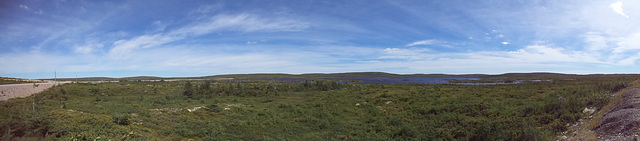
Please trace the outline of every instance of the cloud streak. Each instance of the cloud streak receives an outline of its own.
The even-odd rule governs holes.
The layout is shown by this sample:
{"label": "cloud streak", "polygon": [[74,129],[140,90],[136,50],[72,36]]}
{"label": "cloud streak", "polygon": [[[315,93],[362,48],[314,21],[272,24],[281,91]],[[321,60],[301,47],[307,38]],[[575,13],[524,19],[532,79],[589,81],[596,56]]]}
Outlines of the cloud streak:
{"label": "cloud streak", "polygon": [[180,72],[195,72],[206,75],[230,73],[259,73],[266,72],[299,73],[357,71],[383,71],[395,73],[488,73],[541,71],[564,72],[594,72],[617,73],[637,72],[640,53],[640,19],[627,18],[639,14],[640,10],[629,7],[640,3],[635,1],[583,1],[575,0],[542,2],[532,1],[515,1],[506,3],[446,1],[441,2],[412,0],[402,1],[372,1],[365,4],[351,0],[340,4],[309,2],[271,4],[263,1],[242,2],[236,1],[221,2],[196,0],[188,2],[166,2],[160,3],[123,1],[68,3],[64,5],[48,6],[44,4],[24,4],[15,3],[9,7],[0,9],[0,16],[10,19],[1,21],[0,36],[0,75],[17,76],[24,72],[134,72],[140,75],[153,71]]}
{"label": "cloud streak", "polygon": [[281,18],[271,19],[259,18],[257,15],[243,14],[232,15],[220,14],[207,19],[206,20],[198,21],[175,30],[164,33],[160,33],[149,35],[144,35],[126,40],[119,40],[113,43],[114,47],[110,50],[109,55],[111,58],[120,59],[126,59],[132,50],[152,47],[157,46],[191,37],[207,34],[218,31],[230,31],[253,32],[286,32],[299,31],[308,28],[310,25],[306,23],[288,19]]}
{"label": "cloud streak", "polygon": [[429,39],[431,40],[426,40],[416,41],[406,45],[408,47],[412,46],[425,45],[431,45],[437,42],[437,40]]}
{"label": "cloud streak", "polygon": [[29,7],[25,5],[20,4],[19,7],[26,10],[29,10]]}

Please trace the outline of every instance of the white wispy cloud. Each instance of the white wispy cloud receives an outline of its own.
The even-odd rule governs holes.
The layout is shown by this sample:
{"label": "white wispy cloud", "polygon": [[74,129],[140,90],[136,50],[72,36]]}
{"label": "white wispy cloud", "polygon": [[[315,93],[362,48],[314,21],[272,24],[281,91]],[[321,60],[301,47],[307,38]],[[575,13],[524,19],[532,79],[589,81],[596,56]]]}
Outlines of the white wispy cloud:
{"label": "white wispy cloud", "polygon": [[[174,71],[191,71],[217,73],[234,72],[238,73],[273,72],[298,73],[321,72],[333,72],[375,70],[402,73],[410,73],[421,72],[430,73],[435,72],[458,73],[473,73],[527,71],[537,71],[580,70],[580,72],[588,72],[590,68],[576,68],[583,64],[599,64],[607,66],[615,66],[631,64],[639,58],[624,58],[613,60],[608,60],[604,57],[593,56],[591,53],[546,45],[533,44],[513,51],[486,51],[459,53],[451,53],[435,52],[422,48],[389,48],[379,49],[368,47],[315,47],[319,48],[333,48],[335,49],[319,50],[315,49],[307,51],[293,50],[266,52],[262,52],[231,54],[226,53],[212,54],[201,53],[197,50],[185,49],[181,47],[169,48],[156,48],[145,51],[135,50],[135,54],[140,54],[118,64],[111,64],[103,67],[120,67],[125,66],[132,69],[163,69],[170,68]],[[347,55],[337,50],[349,48]],[[373,57],[367,60],[362,60],[363,56]],[[342,62],[345,60],[358,60],[354,62]]]}
{"label": "white wispy cloud", "polygon": [[613,52],[616,53],[622,53],[632,51],[639,51],[640,49],[640,32],[638,33],[632,34],[628,36],[620,38],[616,43],[617,47],[614,48]]}
{"label": "white wispy cloud", "polygon": [[[601,61],[602,58],[593,57],[589,53],[544,45],[537,45],[533,44],[514,51],[486,51],[462,53],[449,53],[427,52],[422,52],[416,49],[404,49],[388,48],[383,50],[388,53],[396,53],[395,59],[404,59],[406,60],[382,60],[366,61],[355,64],[349,64],[349,67],[353,67],[361,69],[379,69],[384,68],[392,72],[407,73],[419,72],[438,73],[498,73],[523,71],[527,72],[536,71],[547,71],[572,70],[581,65],[578,64],[592,64],[615,65],[616,62],[609,62]],[[579,68],[584,70],[580,72],[585,72],[589,68]],[[384,59],[387,54],[381,54]],[[564,65],[566,64],[575,64],[573,65]]]}
{"label": "white wispy cloud", "polygon": [[[88,7],[85,14],[97,19],[66,15],[53,15],[61,12],[50,8],[39,10],[37,5],[22,4],[13,6],[28,18],[1,28],[0,38],[5,42],[23,40],[36,42],[14,52],[0,52],[0,73],[38,72],[55,70],[71,72],[78,71],[155,71],[153,70],[215,73],[245,73],[268,72],[295,73],[359,71],[384,71],[402,73],[490,73],[522,71],[548,71],[591,72],[601,70],[612,73],[637,70],[640,53],[640,19],[622,18],[616,15],[627,17],[637,15],[640,11],[627,6],[640,5],[639,1],[612,1],[552,1],[545,3],[519,1],[518,10],[496,10],[502,8],[488,8],[481,3],[459,7],[454,2],[446,7],[461,15],[460,19],[427,14],[420,2],[400,2],[399,8],[405,10],[406,17],[417,20],[427,19],[421,22],[393,21],[369,24],[343,17],[327,14],[296,15],[295,11],[287,14],[266,14],[254,9],[248,9],[249,13],[243,13],[246,9],[230,9],[223,4],[198,8],[186,8],[194,11],[185,15],[189,18],[163,18],[143,21],[149,25],[131,25],[131,27],[141,27],[143,31],[122,29],[111,21],[134,6],[124,3],[121,9],[105,8],[112,13]],[[386,39],[398,45],[368,47],[358,43],[372,40]],[[428,45],[455,46],[448,49],[429,50],[423,47]],[[437,37],[443,35],[437,39],[415,40],[405,41],[401,37]],[[54,20],[47,20],[47,16],[35,15],[45,13],[58,17]],[[289,34],[275,34],[267,32],[294,32],[308,30],[308,31]],[[95,42],[88,42],[86,36],[92,36],[99,39]],[[212,37],[211,41],[198,42],[205,37]],[[394,27],[387,30],[377,30],[381,27]],[[519,44],[528,42],[532,44],[524,47]],[[437,28],[433,34],[427,27]],[[263,43],[262,37],[270,40]],[[217,37],[233,39],[212,39]],[[62,49],[53,47],[66,46]],[[347,10],[338,12],[354,12]]]}
{"label": "white wispy cloud", "polygon": [[[238,53],[221,52],[215,53],[206,53],[206,49],[197,47],[192,48],[181,46],[169,46],[161,48],[151,48],[143,50],[130,50],[130,54],[136,54],[123,61],[106,60],[99,57],[76,57],[49,55],[39,53],[33,54],[21,54],[0,56],[0,67],[8,69],[0,70],[0,74],[20,71],[29,72],[36,72],[40,70],[54,70],[70,72],[83,71],[128,70],[146,71],[161,70],[214,74],[229,73],[245,73],[268,72],[293,73],[328,72],[335,72],[373,70],[401,73],[492,73],[522,71],[550,71],[559,72],[558,70],[574,69],[581,64],[598,64],[615,66],[634,64],[640,57],[623,58],[614,60],[607,60],[603,57],[593,56],[589,53],[546,45],[533,44],[513,51],[488,51],[453,53],[434,52],[423,48],[386,48],[382,49],[367,47],[318,47],[312,50],[306,50],[258,51],[254,52]],[[19,60],[21,59],[8,60],[17,56],[26,56],[33,59]],[[17,66],[10,62],[24,63],[29,65]],[[576,68],[582,72],[591,70],[588,68]],[[58,60],[44,59],[45,58],[59,58]],[[355,60],[351,62],[343,62],[346,60]],[[348,49],[344,52],[336,51]]]}
{"label": "white wispy cloud", "polygon": [[626,66],[630,66],[635,65],[638,60],[640,60],[640,52],[636,53],[635,53],[628,57],[618,61],[616,65]]}
{"label": "white wispy cloud", "polygon": [[608,49],[609,46],[607,45],[608,39],[603,36],[599,33],[595,32],[587,32],[584,36],[584,41],[587,45],[586,48],[587,51],[602,51]]}
{"label": "white wispy cloud", "polygon": [[618,14],[619,14],[627,18],[629,18],[629,16],[624,13],[623,8],[622,9],[623,3],[620,1],[616,1],[618,2],[615,2],[609,5],[609,6],[612,10]]}
{"label": "white wispy cloud", "polygon": [[166,22],[159,21],[155,21],[154,20],[153,25],[157,27],[157,29],[155,30],[160,31],[164,31],[165,29],[168,25]]}
{"label": "white wispy cloud", "polygon": [[546,45],[529,45],[524,48],[508,53],[509,58],[505,59],[513,59],[520,60],[526,62],[539,62],[537,63],[551,62],[560,63],[565,62],[588,63],[608,63],[599,60],[601,59],[593,57],[591,54],[580,51],[571,50],[567,50],[563,48],[554,47],[550,47]]}
{"label": "white wispy cloud", "polygon": [[29,10],[29,7],[25,5],[21,4],[20,3],[19,7],[26,10]]}
{"label": "white wispy cloud", "polygon": [[231,30],[247,32],[260,31],[270,32],[279,31],[299,31],[308,28],[311,24],[290,19],[276,17],[274,18],[262,18],[256,15],[248,14],[241,14],[231,15],[225,14],[221,14],[214,16],[202,21],[198,21],[184,27],[175,31],[168,33],[174,35],[181,35],[185,34],[190,35],[200,35],[209,33],[213,31],[224,29],[225,30]]}
{"label": "white wispy cloud", "polygon": [[407,47],[421,45],[429,45],[433,44],[437,42],[437,40],[429,39],[430,40],[426,40],[416,41],[406,45]]}
{"label": "white wispy cloud", "polygon": [[256,44],[261,42],[265,42],[267,40],[256,40],[252,41],[248,41],[245,43],[251,45],[252,44]]}
{"label": "white wispy cloud", "polygon": [[20,4],[19,7],[20,8],[25,10],[29,12],[34,14],[41,15],[44,13],[42,9],[34,9],[26,5]]}
{"label": "white wispy cloud", "polygon": [[132,39],[126,40],[119,40],[113,43],[115,45],[114,46],[110,51],[108,55],[113,59],[127,59],[127,57],[129,57],[131,51],[135,49],[143,48],[147,48],[163,44],[185,38],[182,36],[175,36],[159,34],[156,34],[152,35],[145,35],[137,37]]}
{"label": "white wispy cloud", "polygon": [[387,48],[383,50],[384,54],[378,58],[383,59],[412,59],[410,60],[417,59],[423,59],[429,56],[423,56],[425,52],[429,52],[430,51],[429,49],[421,48],[408,48],[410,49],[402,48]]}
{"label": "white wispy cloud", "polygon": [[265,18],[261,18],[255,15],[247,14],[240,14],[234,15],[220,14],[201,21],[197,21],[180,28],[164,33],[159,33],[151,35],[144,35],[129,39],[119,40],[113,43],[114,47],[109,51],[109,57],[123,59],[128,56],[131,51],[135,49],[152,47],[187,38],[211,33],[217,31],[228,30],[246,32],[272,32],[295,31],[299,31],[307,28],[311,25],[307,23],[289,19],[281,18],[275,18],[269,19]]}
{"label": "white wispy cloud", "polygon": [[96,49],[102,48],[103,46],[103,44],[96,43],[94,44],[89,44],[81,46],[76,46],[74,50],[75,53],[84,54],[90,54],[96,51]]}

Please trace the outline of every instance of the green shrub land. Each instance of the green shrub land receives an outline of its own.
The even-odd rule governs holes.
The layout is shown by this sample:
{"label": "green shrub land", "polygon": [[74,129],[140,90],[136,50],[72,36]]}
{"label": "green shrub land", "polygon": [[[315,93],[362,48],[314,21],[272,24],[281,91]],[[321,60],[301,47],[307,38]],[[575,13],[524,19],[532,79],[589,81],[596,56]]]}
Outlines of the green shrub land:
{"label": "green shrub land", "polygon": [[0,102],[0,140],[24,139],[53,140],[251,140],[552,140],[570,124],[585,116],[581,111],[586,107],[601,107],[611,100],[611,93],[622,89],[639,77],[635,76],[598,75],[594,76],[580,76],[536,82],[528,81],[517,84],[484,85],[422,84],[375,84],[355,83],[339,84],[332,81],[319,79],[293,83],[270,83],[266,81],[193,81],[157,82],[126,81],[96,84],[80,83],[64,84],[26,98],[18,98]]}

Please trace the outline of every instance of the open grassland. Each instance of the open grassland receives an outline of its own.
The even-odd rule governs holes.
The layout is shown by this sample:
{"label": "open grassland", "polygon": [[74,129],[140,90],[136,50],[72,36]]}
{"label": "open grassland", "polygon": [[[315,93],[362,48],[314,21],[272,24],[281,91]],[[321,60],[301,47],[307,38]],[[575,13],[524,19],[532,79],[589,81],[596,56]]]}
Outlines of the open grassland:
{"label": "open grassland", "polygon": [[538,82],[528,81],[517,84],[491,85],[411,84],[370,84],[358,83],[340,84],[327,80],[320,80],[292,83],[270,83],[266,81],[206,81],[142,82],[134,81],[93,84],[84,83],[65,84],[26,98],[19,98],[0,102],[0,140],[21,139],[90,140],[182,140],[186,139],[205,140],[552,140],[570,124],[585,116],[581,111],[586,107],[601,107],[611,100],[610,94],[625,87],[638,77],[609,75],[605,76],[583,76],[572,78],[552,79]]}

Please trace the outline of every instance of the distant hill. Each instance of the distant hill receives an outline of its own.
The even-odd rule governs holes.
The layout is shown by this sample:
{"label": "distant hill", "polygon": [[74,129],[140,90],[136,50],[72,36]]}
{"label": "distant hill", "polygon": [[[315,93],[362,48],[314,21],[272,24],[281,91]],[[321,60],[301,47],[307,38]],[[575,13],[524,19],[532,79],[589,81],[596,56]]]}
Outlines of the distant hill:
{"label": "distant hill", "polygon": [[[214,79],[266,79],[289,78],[325,79],[363,78],[423,78],[446,77],[473,78],[499,79],[510,78],[535,78],[537,79],[566,78],[587,77],[610,76],[614,75],[623,77],[633,75],[639,75],[637,74],[596,74],[586,75],[568,74],[544,72],[528,73],[508,73],[495,75],[481,74],[461,74],[457,75],[449,74],[397,74],[382,72],[348,72],[344,73],[319,73],[297,74],[271,73],[241,74],[231,74],[217,75],[193,77],[167,77],[145,76],[125,77],[121,78],[101,77],[70,78],[58,78],[58,80],[67,81],[107,81],[130,80],[164,80],[187,79],[205,79],[209,80]],[[51,78],[49,79],[42,79],[45,80],[54,80]]]}
{"label": "distant hill", "polygon": [[138,76],[134,77],[125,77],[120,79],[129,80],[157,80],[166,79],[166,78],[151,76]]}
{"label": "distant hill", "polygon": [[[119,78],[102,77],[85,77],[81,78],[58,78],[55,80],[62,81],[93,81],[115,81]],[[50,78],[48,79],[41,79],[44,80],[54,80],[54,78]]]}

